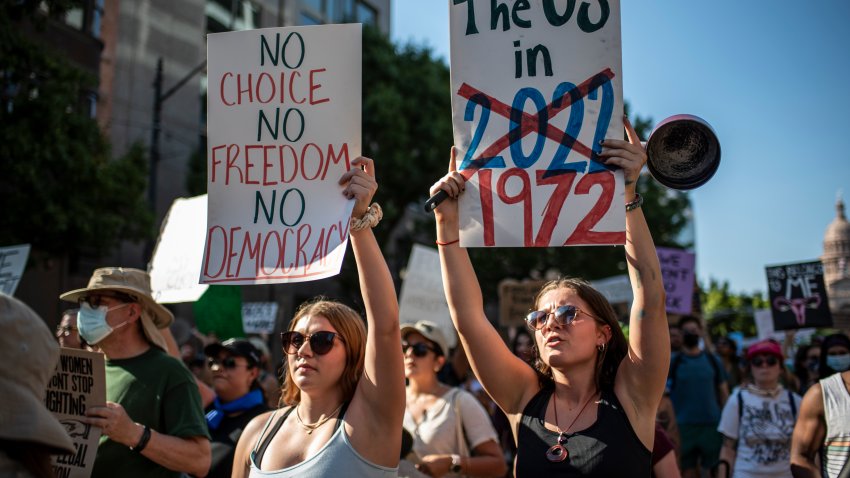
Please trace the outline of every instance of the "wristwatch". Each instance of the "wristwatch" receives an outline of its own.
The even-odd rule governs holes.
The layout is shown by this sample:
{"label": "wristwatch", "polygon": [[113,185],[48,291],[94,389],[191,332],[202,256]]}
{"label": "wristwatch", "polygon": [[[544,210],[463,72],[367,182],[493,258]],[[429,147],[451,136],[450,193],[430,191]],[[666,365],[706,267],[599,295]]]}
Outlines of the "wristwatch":
{"label": "wristwatch", "polygon": [[460,455],[452,454],[451,457],[451,463],[450,472],[457,474],[461,473],[462,469],[461,464],[461,459]]}

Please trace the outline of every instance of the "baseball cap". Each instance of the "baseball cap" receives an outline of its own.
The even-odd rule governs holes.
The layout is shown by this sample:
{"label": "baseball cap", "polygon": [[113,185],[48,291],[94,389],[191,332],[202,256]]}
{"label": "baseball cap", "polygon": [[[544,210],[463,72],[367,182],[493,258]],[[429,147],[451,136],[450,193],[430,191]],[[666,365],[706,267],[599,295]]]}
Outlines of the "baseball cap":
{"label": "baseball cap", "polygon": [[748,360],[757,355],[764,354],[773,355],[777,357],[781,360],[783,359],[783,354],[780,346],[777,342],[770,340],[764,340],[753,344],[747,349],[746,358]]}
{"label": "baseball cap", "polygon": [[402,324],[400,332],[403,339],[408,333],[415,332],[420,334],[437,345],[440,349],[440,353],[447,356],[448,352],[447,342],[441,329],[434,323],[426,320],[422,320],[415,323]]}
{"label": "baseball cap", "polygon": [[245,357],[249,364],[253,366],[260,364],[260,353],[257,349],[248,339],[240,338],[232,338],[220,343],[215,343],[208,345],[204,348],[204,352],[207,357],[215,357],[223,350],[227,350],[231,355]]}

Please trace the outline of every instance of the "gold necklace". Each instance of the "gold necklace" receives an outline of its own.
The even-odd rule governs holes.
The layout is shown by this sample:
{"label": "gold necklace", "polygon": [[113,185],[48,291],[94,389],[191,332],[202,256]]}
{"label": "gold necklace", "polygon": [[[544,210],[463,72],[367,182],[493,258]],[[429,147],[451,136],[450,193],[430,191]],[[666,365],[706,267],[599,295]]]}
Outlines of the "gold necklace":
{"label": "gold necklace", "polygon": [[307,434],[312,434],[313,431],[320,427],[342,409],[342,403],[340,406],[332,412],[323,418],[314,423],[310,424],[303,421],[301,417],[297,405],[295,411],[297,420],[302,427],[307,430]]}
{"label": "gold necklace", "polygon": [[558,423],[557,402],[557,396],[553,391],[553,406],[555,418],[555,425],[559,432],[556,444],[549,448],[546,453],[547,459],[551,462],[562,462],[569,456],[569,452],[565,446],[568,440],[568,431],[579,418],[587,406],[596,395],[596,393],[592,394],[586,401],[576,416],[564,430],[561,429]]}

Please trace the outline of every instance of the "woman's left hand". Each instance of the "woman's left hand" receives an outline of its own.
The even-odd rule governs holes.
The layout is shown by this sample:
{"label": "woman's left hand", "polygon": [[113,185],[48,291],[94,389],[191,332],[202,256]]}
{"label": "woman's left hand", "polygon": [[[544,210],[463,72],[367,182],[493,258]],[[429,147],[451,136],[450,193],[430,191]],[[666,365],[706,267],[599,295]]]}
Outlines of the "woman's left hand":
{"label": "woman's left hand", "polygon": [[355,204],[352,213],[352,217],[358,218],[363,216],[366,212],[378,187],[375,177],[374,162],[372,159],[361,156],[354,159],[351,163],[352,168],[343,175],[339,180],[339,184],[344,186],[343,195],[349,199],[355,199]]}
{"label": "woman's left hand", "polygon": [[419,471],[433,477],[440,477],[448,473],[451,467],[451,457],[444,455],[427,455],[421,459],[421,463],[416,466]]}
{"label": "woman's left hand", "polygon": [[639,136],[626,116],[623,120],[629,141],[618,140],[614,139],[607,139],[602,142],[603,149],[599,156],[604,164],[618,166],[623,170],[624,175],[627,194],[627,201],[631,200],[629,196],[633,195],[641,170],[647,159],[646,151],[642,145]]}

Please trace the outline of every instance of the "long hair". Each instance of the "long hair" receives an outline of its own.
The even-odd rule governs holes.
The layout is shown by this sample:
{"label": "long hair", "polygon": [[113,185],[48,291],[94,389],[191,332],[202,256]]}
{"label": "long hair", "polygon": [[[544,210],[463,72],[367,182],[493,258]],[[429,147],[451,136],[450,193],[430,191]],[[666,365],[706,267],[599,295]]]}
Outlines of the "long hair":
{"label": "long hair", "polygon": [[[597,350],[595,381],[598,390],[611,390],[620,364],[628,352],[628,343],[621,329],[615,313],[607,299],[586,281],[578,278],[560,278],[546,283],[536,296],[534,300],[535,309],[539,308],[539,302],[544,295],[550,291],[565,288],[573,291],[592,308],[588,312],[595,316],[598,324],[610,326],[611,337],[601,352]],[[542,360],[537,345],[536,336],[533,341],[533,364],[538,373],[541,386],[548,387],[554,385],[554,380],[551,367]]]}
{"label": "long hair", "polygon": [[[321,316],[327,319],[336,330],[342,338],[345,349],[346,364],[339,382],[345,401],[350,401],[353,396],[364,369],[366,333],[365,325],[362,318],[352,309],[344,304],[321,297],[319,297],[301,305],[290,322],[288,330],[293,331],[301,317],[309,316]],[[292,379],[288,365],[284,363],[284,382],[281,399],[286,405],[294,405],[300,402],[301,391]]]}

